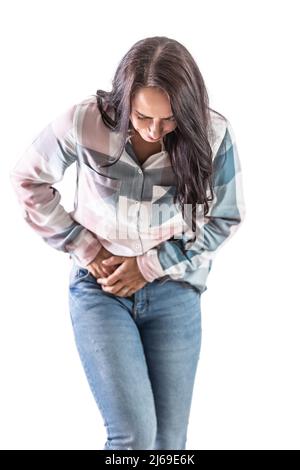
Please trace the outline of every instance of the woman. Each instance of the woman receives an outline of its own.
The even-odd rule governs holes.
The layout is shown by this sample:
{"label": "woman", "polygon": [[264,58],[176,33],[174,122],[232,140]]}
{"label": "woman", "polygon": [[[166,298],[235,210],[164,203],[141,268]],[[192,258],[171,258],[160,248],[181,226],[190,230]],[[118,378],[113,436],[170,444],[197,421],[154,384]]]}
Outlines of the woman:
{"label": "woman", "polygon": [[[12,181],[28,224],[53,248],[69,253],[73,262],[70,274],[69,294],[70,310],[76,343],[85,372],[107,430],[107,438],[104,449],[185,449],[192,395],[201,342],[201,296],[206,289],[206,280],[217,250],[229,240],[243,220],[245,212],[239,159],[231,125],[225,117],[210,108],[204,81],[196,63],[185,47],[175,40],[165,37],[150,37],[135,43],[120,62],[115,75],[111,93],[101,90],[76,104],[59,116],[40,133],[11,172]],[[63,179],[65,169],[75,161],[77,165],[77,185],[74,210],[68,214],[60,204],[60,193],[51,185]]]}

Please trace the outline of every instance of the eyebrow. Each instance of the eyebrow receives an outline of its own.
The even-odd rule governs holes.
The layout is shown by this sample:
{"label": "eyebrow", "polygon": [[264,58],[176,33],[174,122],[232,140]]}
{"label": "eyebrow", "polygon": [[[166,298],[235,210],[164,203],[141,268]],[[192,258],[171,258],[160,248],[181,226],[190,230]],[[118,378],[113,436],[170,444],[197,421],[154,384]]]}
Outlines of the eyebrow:
{"label": "eyebrow", "polygon": [[[142,116],[146,118],[148,118],[152,119],[152,117],[146,116],[141,113],[137,110],[135,109],[136,112]],[[162,118],[163,120],[173,118],[171,117],[175,117],[172,115],[166,118]]]}

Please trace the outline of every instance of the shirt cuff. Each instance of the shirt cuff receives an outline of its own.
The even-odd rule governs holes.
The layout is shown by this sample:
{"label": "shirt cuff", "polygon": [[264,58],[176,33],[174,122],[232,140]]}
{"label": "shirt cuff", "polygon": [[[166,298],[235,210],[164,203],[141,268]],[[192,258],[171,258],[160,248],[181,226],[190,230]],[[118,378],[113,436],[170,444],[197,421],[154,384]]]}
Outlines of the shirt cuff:
{"label": "shirt cuff", "polygon": [[137,263],[140,271],[146,281],[151,282],[155,279],[161,277],[165,275],[164,271],[162,268],[158,258],[158,253],[156,248],[149,250],[145,253],[136,257]]}
{"label": "shirt cuff", "polygon": [[79,266],[83,267],[87,267],[94,259],[101,249],[102,245],[99,241],[88,229],[83,229],[80,233],[78,237],[67,245],[66,248],[70,255]]}

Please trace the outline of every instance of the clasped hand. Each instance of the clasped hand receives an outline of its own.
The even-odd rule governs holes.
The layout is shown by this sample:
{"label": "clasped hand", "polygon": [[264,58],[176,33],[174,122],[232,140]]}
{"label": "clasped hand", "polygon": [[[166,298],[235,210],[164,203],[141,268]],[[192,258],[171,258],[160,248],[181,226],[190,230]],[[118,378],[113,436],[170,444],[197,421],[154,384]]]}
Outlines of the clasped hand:
{"label": "clasped hand", "polygon": [[142,275],[140,271],[135,257],[118,256],[114,255],[103,247],[102,247],[95,258],[87,267],[90,273],[96,278],[98,283],[102,285],[102,289],[105,291],[119,296],[126,297],[131,295],[146,285],[147,282]]}

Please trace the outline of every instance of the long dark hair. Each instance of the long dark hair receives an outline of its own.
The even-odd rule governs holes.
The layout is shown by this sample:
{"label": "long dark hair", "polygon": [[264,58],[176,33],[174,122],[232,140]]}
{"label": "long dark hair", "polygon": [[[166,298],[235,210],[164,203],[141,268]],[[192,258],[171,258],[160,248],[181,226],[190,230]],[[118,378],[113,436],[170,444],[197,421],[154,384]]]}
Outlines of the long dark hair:
{"label": "long dark hair", "polygon": [[[115,132],[119,132],[121,136],[121,145],[116,160],[104,166],[108,166],[117,162],[123,152],[128,136],[128,132],[132,127],[130,119],[132,96],[142,87],[157,86],[169,94],[172,111],[178,127],[164,136],[164,146],[170,157],[172,167],[175,174],[177,192],[173,202],[179,202],[183,215],[185,204],[192,208],[192,230],[195,231],[196,204],[201,205],[204,216],[210,208],[208,202],[213,200],[212,172],[213,174],[212,151],[208,136],[213,132],[210,116],[209,99],[203,78],[195,61],[187,49],[177,41],[161,35],[140,40],[134,44],[121,60],[118,66],[112,82],[112,92],[97,90],[97,102],[104,124]],[[114,119],[105,112],[106,106],[112,107],[114,111]],[[208,187],[210,191],[210,198],[208,194]]]}

